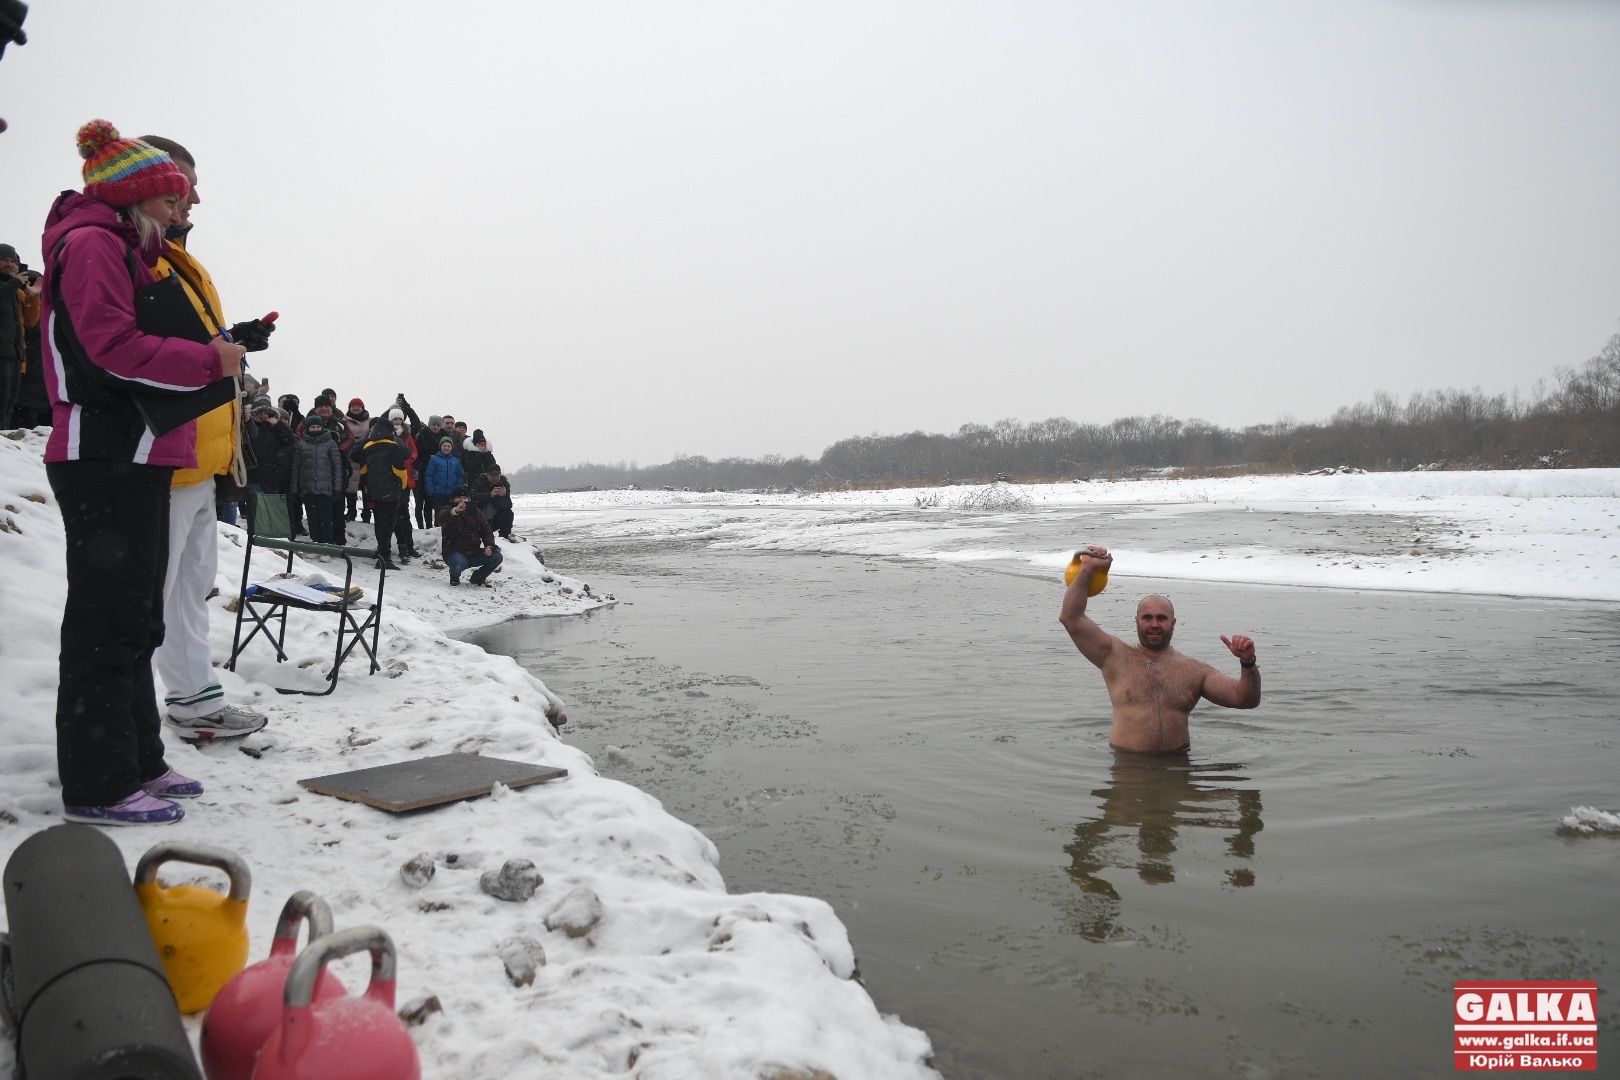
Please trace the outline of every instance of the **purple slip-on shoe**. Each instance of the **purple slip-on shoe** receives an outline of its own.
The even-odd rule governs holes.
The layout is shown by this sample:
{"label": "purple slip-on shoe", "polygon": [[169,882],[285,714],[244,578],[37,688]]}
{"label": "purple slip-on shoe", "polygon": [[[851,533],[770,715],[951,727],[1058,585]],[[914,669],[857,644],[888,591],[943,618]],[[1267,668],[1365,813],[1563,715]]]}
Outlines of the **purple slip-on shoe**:
{"label": "purple slip-on shoe", "polygon": [[161,799],[195,798],[205,793],[201,782],[184,776],[171,768],[159,778],[141,785],[148,794]]}
{"label": "purple slip-on shoe", "polygon": [[152,796],[143,789],[117,803],[106,806],[64,806],[64,820],[91,824],[112,825],[165,824],[177,822],[184,816],[183,808],[172,802]]}

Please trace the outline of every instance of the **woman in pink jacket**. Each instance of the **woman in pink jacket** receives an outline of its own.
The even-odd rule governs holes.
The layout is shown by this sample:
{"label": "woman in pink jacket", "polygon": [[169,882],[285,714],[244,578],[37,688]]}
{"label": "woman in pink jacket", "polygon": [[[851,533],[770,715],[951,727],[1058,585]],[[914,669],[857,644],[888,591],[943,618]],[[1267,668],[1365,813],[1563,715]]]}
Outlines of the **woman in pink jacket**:
{"label": "woman in pink jacket", "polygon": [[153,651],[162,639],[170,480],[175,467],[194,467],[195,423],[158,434],[143,403],[167,400],[239,372],[243,348],[222,338],[168,329],[181,322],[151,271],[189,183],[167,154],[137,140],[122,139],[111,125],[98,119],[77,133],[86,189],[61,195],[50,210],[44,234],[43,367],[55,419],[45,456],[48,479],[62,511],[66,541],[67,596],[63,619],[57,715],[58,765],[67,820],[114,825],[174,822],[184,815],[172,798],[199,796],[202,785],[175,772],[165,763],[151,665]]}

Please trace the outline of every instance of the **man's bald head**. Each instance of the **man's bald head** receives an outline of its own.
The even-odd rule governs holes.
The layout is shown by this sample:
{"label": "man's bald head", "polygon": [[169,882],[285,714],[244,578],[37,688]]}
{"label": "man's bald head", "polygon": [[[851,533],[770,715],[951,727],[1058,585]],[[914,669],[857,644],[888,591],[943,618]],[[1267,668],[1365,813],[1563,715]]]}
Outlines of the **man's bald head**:
{"label": "man's bald head", "polygon": [[1137,611],[1140,615],[1149,604],[1157,605],[1163,605],[1163,609],[1170,617],[1174,619],[1174,607],[1169,598],[1161,594],[1149,594],[1140,600]]}
{"label": "man's bald head", "polygon": [[1169,598],[1159,594],[1150,594],[1140,601],[1137,609],[1136,622],[1139,641],[1143,647],[1152,651],[1161,651],[1169,647],[1174,631],[1176,621],[1173,606]]}

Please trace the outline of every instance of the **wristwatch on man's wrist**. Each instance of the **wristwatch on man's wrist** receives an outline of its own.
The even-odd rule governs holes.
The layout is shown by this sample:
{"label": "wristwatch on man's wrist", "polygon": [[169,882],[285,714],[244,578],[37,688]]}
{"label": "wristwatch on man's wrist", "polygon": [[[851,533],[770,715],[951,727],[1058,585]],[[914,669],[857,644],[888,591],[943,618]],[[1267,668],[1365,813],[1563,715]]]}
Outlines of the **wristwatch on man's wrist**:
{"label": "wristwatch on man's wrist", "polygon": [[1257,659],[1247,663],[1240,662],[1240,667],[1244,669],[1251,669],[1257,667]]}

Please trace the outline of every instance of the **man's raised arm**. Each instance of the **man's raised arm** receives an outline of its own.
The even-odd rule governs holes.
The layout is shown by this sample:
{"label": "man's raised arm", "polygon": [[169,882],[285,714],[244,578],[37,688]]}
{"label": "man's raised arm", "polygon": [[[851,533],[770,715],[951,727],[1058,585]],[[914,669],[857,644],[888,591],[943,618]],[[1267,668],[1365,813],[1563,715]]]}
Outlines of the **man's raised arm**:
{"label": "man's raised arm", "polygon": [[1111,566],[1112,557],[1104,548],[1090,547],[1081,559],[1081,568],[1065,594],[1060,612],[1060,620],[1079,650],[1091,662],[1101,669],[1118,641],[1085,614],[1090,595],[1089,591],[1093,576]]}
{"label": "man's raised arm", "polygon": [[1227,708],[1248,709],[1257,707],[1261,700],[1261,681],[1257,663],[1255,643],[1245,635],[1233,635],[1230,639],[1222,635],[1221,640],[1239,661],[1240,673],[1237,679],[1222,675],[1212,667],[1207,670],[1201,690],[1202,696],[1213,703]]}

